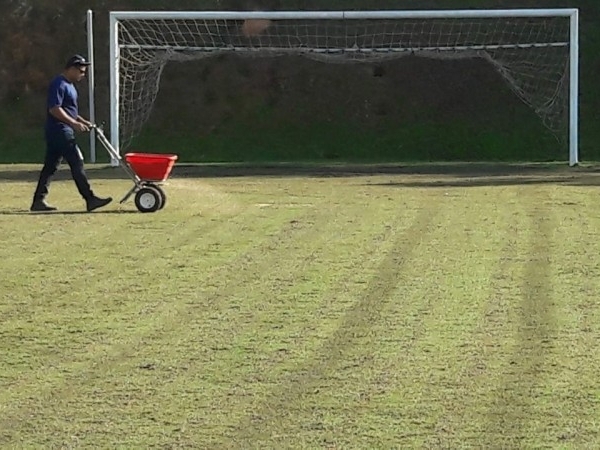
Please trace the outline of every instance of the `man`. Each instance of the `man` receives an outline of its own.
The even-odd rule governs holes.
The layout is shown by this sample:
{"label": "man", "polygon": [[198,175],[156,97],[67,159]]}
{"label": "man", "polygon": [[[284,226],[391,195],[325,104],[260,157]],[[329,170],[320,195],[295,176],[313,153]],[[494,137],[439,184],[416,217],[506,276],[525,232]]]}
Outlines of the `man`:
{"label": "man", "polygon": [[84,170],[84,159],[75,138],[75,132],[88,132],[92,124],[80,116],[78,110],[78,92],[73,83],[79,82],[85,77],[87,68],[90,64],[82,55],[74,55],[67,62],[62,73],[52,80],[48,90],[47,99],[47,116],[45,126],[46,154],[44,165],[41,171],[31,207],[31,211],[52,211],[57,209],[48,205],[45,200],[47,195],[51,177],[56,173],[63,158],[69,164],[72,177],[80,194],[86,202],[86,210],[90,212],[111,203],[112,198],[99,198],[93,193]]}

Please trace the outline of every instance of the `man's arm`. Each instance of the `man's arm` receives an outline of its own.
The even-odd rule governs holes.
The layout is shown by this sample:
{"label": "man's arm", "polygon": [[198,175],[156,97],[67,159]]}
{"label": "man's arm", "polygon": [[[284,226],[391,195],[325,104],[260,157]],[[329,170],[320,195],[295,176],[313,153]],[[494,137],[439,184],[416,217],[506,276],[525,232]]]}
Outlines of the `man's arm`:
{"label": "man's arm", "polygon": [[89,126],[86,122],[80,121],[80,117],[76,120],[71,117],[64,111],[62,107],[58,106],[53,106],[49,111],[55,118],[71,126],[74,130],[82,132],[89,131]]}
{"label": "man's arm", "polygon": [[88,127],[92,127],[93,125],[92,123],[81,116],[78,116],[76,120],[84,124]]}

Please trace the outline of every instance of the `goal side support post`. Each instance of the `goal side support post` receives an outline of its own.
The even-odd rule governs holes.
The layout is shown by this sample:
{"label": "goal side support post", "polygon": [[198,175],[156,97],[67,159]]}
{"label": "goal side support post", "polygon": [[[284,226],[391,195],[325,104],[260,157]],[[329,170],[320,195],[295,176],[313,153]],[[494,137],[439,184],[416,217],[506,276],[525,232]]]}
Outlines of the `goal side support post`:
{"label": "goal side support post", "polygon": [[[565,68],[568,85],[565,90],[567,94],[569,165],[574,166],[579,163],[579,17],[579,11],[575,8],[555,8],[551,9],[443,10],[321,11],[127,11],[109,12],[110,72],[110,121],[111,143],[120,154],[124,147],[121,134],[122,94],[125,86],[121,86],[122,52],[134,48],[143,51],[199,52],[207,55],[222,52],[257,54],[263,52],[294,54],[310,52],[314,55],[325,55],[356,52],[365,55],[365,62],[369,54],[397,54],[418,51],[435,52],[448,54],[462,51],[476,52],[482,49],[470,43],[465,45],[430,47],[424,46],[412,48],[396,43],[388,48],[341,48],[334,51],[328,48],[307,49],[306,45],[291,48],[278,45],[282,40],[274,40],[274,44],[260,45],[249,48],[197,45],[189,33],[185,35],[190,41],[176,46],[166,39],[162,42],[156,35],[163,29],[159,26],[143,35],[149,38],[142,42],[121,42],[123,24],[133,21],[140,23],[154,22],[163,24],[169,21],[185,24],[191,21],[204,21],[204,26],[199,28],[208,30],[208,35],[225,28],[218,22],[258,20],[278,22],[311,21],[344,21],[348,23],[355,21],[432,20],[493,19],[520,20],[552,18],[561,18],[568,22],[568,29],[563,42],[540,44],[535,42],[526,44],[510,43],[515,51],[525,48],[530,49],[539,46],[553,47],[568,46],[568,63]],[[502,43],[496,46],[493,42],[482,48],[494,51],[505,48]],[[562,78],[555,89],[562,89]],[[518,91],[523,88],[517,86],[512,89]],[[537,109],[544,109],[547,105],[543,104]]]}
{"label": "goal side support post", "polygon": [[579,164],[579,70],[579,13],[577,8],[570,10],[570,46],[569,69],[569,164],[572,166]]}

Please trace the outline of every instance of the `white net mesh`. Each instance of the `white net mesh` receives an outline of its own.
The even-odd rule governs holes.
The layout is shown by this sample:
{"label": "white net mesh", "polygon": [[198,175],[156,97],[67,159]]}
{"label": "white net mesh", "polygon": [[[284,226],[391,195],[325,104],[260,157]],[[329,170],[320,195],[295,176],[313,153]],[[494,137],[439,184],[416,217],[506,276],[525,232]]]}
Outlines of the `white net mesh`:
{"label": "white net mesh", "polygon": [[341,63],[382,61],[412,55],[434,58],[482,58],[492,63],[517,95],[537,113],[544,124],[558,136],[566,130],[568,104],[569,17],[540,18],[421,19],[380,19],[358,20],[313,19],[293,20],[199,20],[184,19],[170,20],[129,19],[120,21],[118,39],[120,47],[120,80],[119,129],[121,150],[126,148],[148,119],[157,96],[163,69],[168,61],[204,58],[225,53],[254,57],[296,54],[321,61]]}

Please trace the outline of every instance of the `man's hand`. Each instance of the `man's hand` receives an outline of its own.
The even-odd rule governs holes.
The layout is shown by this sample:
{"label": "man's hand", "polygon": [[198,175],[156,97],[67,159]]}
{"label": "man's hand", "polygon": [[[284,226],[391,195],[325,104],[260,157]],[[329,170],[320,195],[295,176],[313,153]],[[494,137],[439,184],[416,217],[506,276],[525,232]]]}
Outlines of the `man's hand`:
{"label": "man's hand", "polygon": [[85,132],[89,131],[89,126],[84,123],[77,121],[72,124],[72,128],[76,131],[81,132]]}
{"label": "man's hand", "polygon": [[93,127],[93,124],[89,121],[80,116],[78,116],[77,121],[78,121],[84,124],[89,128]]}

